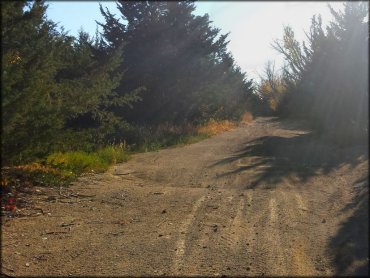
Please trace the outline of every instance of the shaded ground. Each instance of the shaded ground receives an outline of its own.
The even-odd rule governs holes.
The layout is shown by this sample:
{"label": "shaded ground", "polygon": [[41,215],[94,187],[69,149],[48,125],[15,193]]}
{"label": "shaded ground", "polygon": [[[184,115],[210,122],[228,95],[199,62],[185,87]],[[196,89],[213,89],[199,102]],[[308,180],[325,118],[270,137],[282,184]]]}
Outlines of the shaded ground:
{"label": "shaded ground", "polygon": [[339,149],[324,142],[313,134],[299,129],[297,122],[280,122],[270,118],[260,118],[250,124],[192,145],[136,155],[131,161],[112,167],[108,173],[84,177],[71,187],[61,191],[43,188],[32,198],[33,209],[23,209],[21,217],[13,219],[3,218],[2,235],[2,270],[6,275],[65,276],[69,275],[138,276],[168,275],[233,276],[282,275],[286,276],[309,275],[367,275],[368,268],[368,145]]}

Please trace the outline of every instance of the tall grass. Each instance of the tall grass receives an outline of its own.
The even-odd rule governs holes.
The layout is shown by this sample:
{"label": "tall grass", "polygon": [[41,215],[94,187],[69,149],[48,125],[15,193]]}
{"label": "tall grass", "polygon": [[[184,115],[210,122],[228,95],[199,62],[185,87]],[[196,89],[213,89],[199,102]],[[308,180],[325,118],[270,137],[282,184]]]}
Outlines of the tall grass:
{"label": "tall grass", "polygon": [[209,136],[217,135],[217,134],[234,129],[235,127],[236,129],[236,123],[227,120],[221,121],[216,121],[212,119],[210,121],[205,124],[201,126],[197,129],[198,134],[203,134]]}
{"label": "tall grass", "polygon": [[129,154],[124,150],[123,146],[107,146],[109,147],[101,148],[94,152],[75,151],[71,152],[59,152],[50,154],[47,158],[38,162],[10,167],[2,168],[1,190],[6,193],[23,187],[36,185],[47,186],[68,185],[83,173],[90,172],[95,172],[97,173],[106,171],[111,164],[127,161],[129,158]]}
{"label": "tall grass", "polygon": [[54,153],[48,156],[46,160],[47,165],[57,168],[65,170],[69,170],[77,174],[93,171],[94,172],[103,172],[107,170],[111,164],[127,161],[129,159],[129,155],[125,152],[123,148],[118,146],[110,146],[103,148],[99,149],[95,152],[88,153],[82,151],[78,151],[62,153]]}

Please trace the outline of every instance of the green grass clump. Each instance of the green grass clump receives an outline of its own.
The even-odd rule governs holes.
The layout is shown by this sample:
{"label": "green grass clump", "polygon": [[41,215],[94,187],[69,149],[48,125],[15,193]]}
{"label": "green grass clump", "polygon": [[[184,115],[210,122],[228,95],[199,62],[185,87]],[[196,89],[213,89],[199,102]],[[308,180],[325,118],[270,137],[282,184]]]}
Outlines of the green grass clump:
{"label": "green grass clump", "polygon": [[35,185],[42,186],[68,186],[71,182],[75,180],[83,173],[94,171],[95,172],[103,172],[107,170],[111,164],[127,161],[129,159],[129,155],[125,152],[123,147],[119,146],[109,146],[99,149],[94,152],[75,151],[62,153],[63,152],[52,153],[44,160],[23,165],[8,167],[4,167],[1,169],[2,175],[1,182],[2,190],[6,193],[11,191],[11,188],[18,190],[24,187],[30,187]]}
{"label": "green grass clump", "polygon": [[57,168],[71,171],[74,173],[79,174],[92,171],[97,172],[103,172],[107,170],[111,164],[119,162],[123,162],[128,160],[129,156],[121,147],[110,146],[98,150],[94,152],[89,153],[81,151],[68,152],[64,153],[54,153],[48,156],[46,160],[46,163],[51,166]]}
{"label": "green grass clump", "polygon": [[129,156],[127,152],[125,152],[123,148],[119,146],[110,146],[98,150],[96,153],[100,159],[110,164],[126,162],[129,158]]}

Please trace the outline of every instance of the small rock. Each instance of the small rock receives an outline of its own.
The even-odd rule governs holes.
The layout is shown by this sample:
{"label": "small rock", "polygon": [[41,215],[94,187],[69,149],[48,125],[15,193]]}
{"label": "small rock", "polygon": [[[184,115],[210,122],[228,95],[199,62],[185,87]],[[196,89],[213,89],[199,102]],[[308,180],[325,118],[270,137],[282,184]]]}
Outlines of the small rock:
{"label": "small rock", "polygon": [[64,227],[66,227],[74,225],[73,223],[63,223],[59,226]]}
{"label": "small rock", "polygon": [[165,208],[164,211],[163,209],[161,213],[164,214],[167,212]]}
{"label": "small rock", "polygon": [[43,237],[42,240],[47,240],[47,237]]}
{"label": "small rock", "polygon": [[162,237],[163,235],[164,234],[159,234],[158,237]]}
{"label": "small rock", "polygon": [[28,267],[30,266],[30,263],[27,263],[25,264],[27,268]]}
{"label": "small rock", "polygon": [[250,271],[250,267],[247,267],[246,270],[249,271]]}
{"label": "small rock", "polygon": [[326,223],[326,219],[324,219],[323,218],[322,223]]}
{"label": "small rock", "polygon": [[55,201],[56,199],[56,197],[54,196],[48,196],[47,199],[49,201]]}

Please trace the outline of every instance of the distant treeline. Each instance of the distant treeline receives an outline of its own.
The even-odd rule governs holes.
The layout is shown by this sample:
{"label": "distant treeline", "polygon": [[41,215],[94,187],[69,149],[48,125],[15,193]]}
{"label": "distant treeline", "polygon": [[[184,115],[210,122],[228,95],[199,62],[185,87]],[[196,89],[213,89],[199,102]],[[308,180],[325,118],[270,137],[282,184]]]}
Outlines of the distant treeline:
{"label": "distant treeline", "polygon": [[275,40],[272,46],[284,56],[286,64],[279,72],[275,70],[272,61],[267,64],[264,77],[258,87],[259,94],[270,107],[272,113],[277,115],[305,119],[311,127],[324,134],[334,143],[349,144],[347,143],[367,142],[368,133],[369,87],[369,58],[368,54],[369,48],[368,2],[345,2],[342,13],[329,8],[334,19],[325,30],[322,26],[322,20],[320,16],[314,16],[309,30],[306,34],[308,43],[299,43],[295,38],[293,30],[288,26],[284,28],[284,35],[282,40]]}
{"label": "distant treeline", "polygon": [[227,34],[220,34],[220,30],[212,26],[208,16],[194,16],[195,5],[191,2],[134,2],[118,1],[117,6],[120,14],[116,16],[100,5],[105,21],[97,23],[103,28],[92,37],[82,30],[77,38],[57,29],[57,25],[46,17],[47,5],[42,1],[2,1],[2,11],[2,151],[3,165],[29,162],[53,152],[82,150],[92,151],[98,147],[124,140],[131,125],[183,124],[189,122],[197,124],[210,120],[239,119],[242,113],[260,100],[253,92],[252,83],[235,63],[233,57],[227,50]]}

